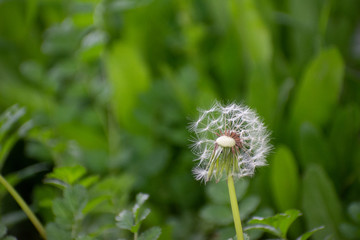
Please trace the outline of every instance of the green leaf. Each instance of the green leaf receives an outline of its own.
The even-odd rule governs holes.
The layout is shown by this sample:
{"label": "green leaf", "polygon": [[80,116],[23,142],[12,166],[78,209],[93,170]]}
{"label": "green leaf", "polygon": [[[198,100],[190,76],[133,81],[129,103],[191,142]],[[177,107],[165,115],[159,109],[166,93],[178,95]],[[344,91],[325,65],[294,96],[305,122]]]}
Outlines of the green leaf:
{"label": "green leaf", "polygon": [[83,211],[88,201],[88,195],[86,190],[83,186],[79,185],[70,186],[65,189],[63,198],[58,198],[54,200],[52,208],[55,215],[55,222],[61,226],[65,229],[70,229],[74,223],[83,219],[84,218]]}
{"label": "green leaf", "polygon": [[21,126],[21,120],[26,113],[26,109],[22,108],[17,105],[14,105],[6,110],[5,112],[0,115],[0,171],[5,160],[11,149],[14,145],[20,136],[23,136],[27,132],[28,128],[32,126],[32,124],[28,122]]}
{"label": "green leaf", "polygon": [[200,214],[201,218],[211,223],[213,223],[221,225],[226,225],[232,222],[233,218],[232,217],[232,213],[230,207],[231,206],[223,205],[219,205],[209,204],[211,205],[207,205],[200,210]]}
{"label": "green leaf", "polygon": [[246,52],[251,63],[269,64],[272,58],[273,50],[270,33],[268,29],[262,20],[260,15],[254,2],[250,0],[246,0],[236,1],[230,1],[233,21],[236,25],[237,30],[242,43],[243,43],[243,48]]}
{"label": "green leaf", "polygon": [[320,127],[327,123],[330,118],[332,111],[338,100],[343,80],[344,64],[340,54],[336,48],[330,48],[321,51],[311,62],[307,68],[298,88],[294,101],[291,114],[291,125],[293,131],[299,128],[299,127],[303,122],[308,121],[318,127]]}
{"label": "green leaf", "polygon": [[106,196],[102,195],[100,196],[91,198],[91,199],[86,205],[83,210],[83,214],[87,214],[93,210],[101,203],[105,201],[109,200],[110,197],[105,195]]}
{"label": "green leaf", "polygon": [[80,184],[85,187],[87,188],[91,186],[95,183],[99,181],[99,176],[95,175],[91,175],[93,176],[89,176],[84,178],[79,181],[79,185]]}
{"label": "green leaf", "polygon": [[149,214],[150,214],[151,210],[147,208],[145,209],[137,216],[136,221],[139,222],[143,221]]}
{"label": "green leaf", "polygon": [[249,196],[240,201],[239,205],[239,209],[242,221],[248,218],[258,207],[260,203],[260,198],[256,196]]}
{"label": "green leaf", "polygon": [[332,174],[329,176],[335,176],[339,179],[339,183],[342,179],[345,182],[344,178],[349,175],[350,172],[354,172],[353,166],[359,164],[355,164],[353,154],[355,149],[358,148],[357,144],[359,129],[360,131],[360,111],[359,106],[354,104],[355,105],[349,105],[339,108],[334,114],[332,126],[330,130],[330,135],[329,137],[331,149],[331,154],[335,156],[335,159],[338,159],[338,162],[332,161],[335,164],[334,169],[336,174]]}
{"label": "green leaf", "polygon": [[252,224],[250,225],[245,227],[244,230],[244,231],[253,230],[260,230],[271,234],[275,236],[281,237],[282,233],[279,230],[272,226],[265,224]]}
{"label": "green leaf", "polygon": [[64,230],[62,225],[60,225],[60,226],[54,223],[48,223],[46,227],[46,233],[47,239],[52,240],[52,239],[61,240],[67,240],[72,239],[71,236],[71,230]]}
{"label": "green leaf", "polygon": [[140,193],[138,195],[137,193],[136,199],[136,203],[133,208],[133,213],[136,220],[138,217],[138,213],[140,208],[149,197],[149,195],[148,194]]}
{"label": "green leaf", "polygon": [[126,229],[132,231],[132,229],[135,223],[134,217],[132,212],[128,210],[124,210],[117,216],[116,217],[117,225],[119,228]]}
{"label": "green leaf", "polygon": [[150,84],[150,74],[140,52],[138,50],[139,48],[130,43],[121,41],[115,43],[111,49],[107,52],[105,65],[109,82],[113,91],[112,94],[112,107],[116,114],[117,120],[121,123],[128,129],[135,131],[140,131],[137,128],[138,124],[134,124],[134,109],[139,98],[139,94],[145,92],[148,88]]}
{"label": "green leaf", "polygon": [[360,223],[360,202],[354,202],[350,204],[348,208],[348,213],[352,220],[357,223]]}
{"label": "green leaf", "polygon": [[319,227],[312,229],[313,230],[307,232],[303,234],[295,240],[306,240],[311,237],[314,233],[323,229],[325,228],[322,226],[320,227]]}
{"label": "green leaf", "polygon": [[0,115],[0,140],[2,140],[2,139],[6,133],[10,131],[19,120],[24,116],[26,112],[25,108],[21,108],[17,105],[14,105],[6,110],[3,114]]}
{"label": "green leaf", "polygon": [[104,33],[99,31],[95,31],[88,33],[83,39],[81,45],[80,53],[81,55],[81,59],[86,62],[96,60],[94,59],[98,58],[103,51],[106,40],[106,37]]}
{"label": "green leaf", "polygon": [[135,217],[135,224],[132,228],[131,231],[134,232],[138,232],[139,229],[143,220],[149,215],[151,211],[149,210],[151,209],[144,209],[142,212]]}
{"label": "green leaf", "polygon": [[157,240],[161,234],[161,228],[157,227],[153,227],[149,229],[140,235],[138,239],[141,240]]}
{"label": "green leaf", "polygon": [[334,239],[341,239],[338,228],[342,220],[341,205],[335,190],[333,184],[324,171],[320,166],[314,165],[307,169],[304,176],[302,194],[302,199],[304,214],[308,228],[313,228],[324,225],[325,227],[324,231],[319,232],[314,235],[314,239],[319,240],[325,239],[327,235],[332,235]]}
{"label": "green leaf", "polygon": [[293,155],[291,151],[285,146],[283,145],[278,147],[275,153],[271,162],[271,184],[273,196],[277,207],[280,211],[284,211],[288,209],[296,207],[298,203],[299,187],[299,179],[297,166]]}
{"label": "green leaf", "polygon": [[285,213],[281,213],[271,217],[265,218],[254,218],[249,221],[248,224],[254,224],[254,226],[250,226],[246,228],[247,230],[252,229],[261,229],[265,231],[269,232],[279,237],[286,239],[287,232],[291,224],[301,215],[300,211],[294,209],[290,209],[290,210],[285,211]]}
{"label": "green leaf", "polygon": [[86,170],[83,166],[79,165],[75,165],[77,166],[65,167],[59,167],[54,169],[52,173],[47,174],[47,180],[45,180],[49,183],[54,183],[54,181],[50,181],[53,179],[58,180],[66,184],[71,185],[72,185],[77,182],[80,178],[84,176],[86,172]]}
{"label": "green leaf", "polygon": [[[221,181],[217,183],[215,182],[210,182],[206,188],[206,193],[213,203],[222,204],[229,204],[230,202],[228,188],[226,181]],[[249,181],[246,179],[242,179],[234,183],[235,187],[236,194],[238,201],[242,199],[245,194],[247,190],[249,185]]]}
{"label": "green leaf", "polygon": [[311,163],[315,163],[325,167],[329,171],[336,168],[336,163],[333,158],[333,154],[331,154],[331,148],[327,143],[327,139],[323,136],[319,129],[309,122],[306,122],[301,125],[300,132],[299,141],[298,148],[299,146],[300,160],[301,165],[304,169]]}

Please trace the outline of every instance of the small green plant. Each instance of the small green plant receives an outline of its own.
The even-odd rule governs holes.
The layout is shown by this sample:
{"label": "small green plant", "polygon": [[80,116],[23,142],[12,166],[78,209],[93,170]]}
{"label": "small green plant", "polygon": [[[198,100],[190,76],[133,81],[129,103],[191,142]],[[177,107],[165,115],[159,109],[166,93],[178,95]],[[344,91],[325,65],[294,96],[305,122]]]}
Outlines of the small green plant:
{"label": "small green plant", "polygon": [[150,209],[147,208],[143,209],[142,207],[145,201],[149,198],[149,194],[139,193],[136,197],[136,202],[132,210],[133,211],[128,210],[124,210],[120,212],[116,218],[117,224],[119,228],[128,230],[134,234],[134,240],[154,240],[158,239],[161,233],[161,229],[158,227],[153,227],[140,234],[139,230],[142,223],[150,213]]}
{"label": "small green plant", "polygon": [[89,239],[117,239],[123,235],[122,231],[116,227],[114,219],[118,211],[124,207],[127,201],[128,191],[132,184],[132,179],[129,175],[111,176],[101,179],[96,175],[89,175],[84,167],[80,165],[55,168],[52,173],[48,174],[45,182],[57,188],[62,192],[61,196],[50,194],[39,198],[39,203],[51,203],[47,206],[52,210],[54,221],[48,223],[46,228],[48,239],[80,240]]}
{"label": "small green plant", "polygon": [[[246,231],[256,229],[261,230],[270,234],[276,237],[280,240],[284,240],[288,239],[287,234],[288,230],[291,225],[298,217],[302,215],[301,212],[295,209],[291,209],[283,213],[278,214],[274,216],[265,218],[256,217],[248,221],[248,225],[243,229]],[[321,226],[313,229],[299,236],[296,240],[305,240],[309,238],[316,232],[325,228]]]}

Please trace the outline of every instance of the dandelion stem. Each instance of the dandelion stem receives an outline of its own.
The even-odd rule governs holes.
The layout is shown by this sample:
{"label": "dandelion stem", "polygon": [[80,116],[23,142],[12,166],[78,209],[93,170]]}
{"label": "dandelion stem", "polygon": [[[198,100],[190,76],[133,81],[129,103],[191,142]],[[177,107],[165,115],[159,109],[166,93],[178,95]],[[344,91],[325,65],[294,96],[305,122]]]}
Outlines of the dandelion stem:
{"label": "dandelion stem", "polygon": [[25,213],[28,217],[39,233],[43,239],[46,239],[46,234],[45,230],[43,226],[35,215],[23,199],[18,193],[8,182],[2,175],[1,173],[0,175],[0,182],[5,188],[12,196]]}
{"label": "dandelion stem", "polygon": [[232,211],[234,222],[237,238],[237,240],[243,240],[243,234],[240,216],[239,210],[238,203],[235,190],[233,177],[229,174],[228,177],[228,186],[230,199]]}

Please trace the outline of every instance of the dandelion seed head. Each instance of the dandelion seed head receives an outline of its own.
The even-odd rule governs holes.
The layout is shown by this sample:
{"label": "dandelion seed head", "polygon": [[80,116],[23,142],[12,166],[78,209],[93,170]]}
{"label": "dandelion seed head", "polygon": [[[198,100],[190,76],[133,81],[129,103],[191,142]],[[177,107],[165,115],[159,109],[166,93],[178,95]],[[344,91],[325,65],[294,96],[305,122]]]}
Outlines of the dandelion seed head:
{"label": "dandelion seed head", "polygon": [[236,178],[240,178],[253,175],[257,167],[266,165],[266,157],[271,149],[269,142],[269,133],[257,113],[246,106],[233,103],[225,106],[216,101],[211,108],[207,110],[200,110],[199,118],[191,124],[190,131],[194,132],[194,137],[192,147],[194,153],[197,157],[198,164],[193,171],[196,179],[206,182],[212,179],[219,181],[225,172],[226,177],[230,175]]}

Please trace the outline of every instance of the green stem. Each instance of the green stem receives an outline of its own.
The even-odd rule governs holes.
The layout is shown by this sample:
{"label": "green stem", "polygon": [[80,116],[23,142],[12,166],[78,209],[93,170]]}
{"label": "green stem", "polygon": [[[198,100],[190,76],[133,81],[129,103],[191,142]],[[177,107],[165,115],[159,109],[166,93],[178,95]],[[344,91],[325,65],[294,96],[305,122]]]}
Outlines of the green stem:
{"label": "green stem", "polygon": [[7,180],[0,174],[0,182],[12,196],[25,213],[28,217],[39,233],[43,239],[46,239],[46,235],[45,230],[41,223],[40,222],[26,203],[13,187],[9,184]]}
{"label": "green stem", "polygon": [[239,210],[238,203],[235,190],[234,183],[233,179],[231,175],[228,175],[228,186],[230,199],[232,211],[234,222],[237,238],[237,240],[243,240],[243,234],[240,216]]}

